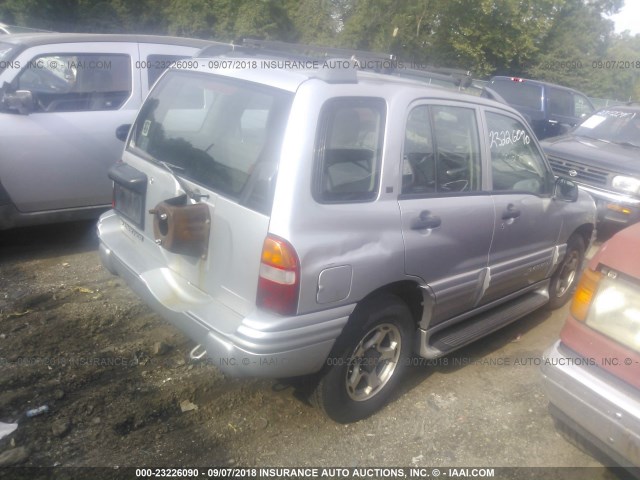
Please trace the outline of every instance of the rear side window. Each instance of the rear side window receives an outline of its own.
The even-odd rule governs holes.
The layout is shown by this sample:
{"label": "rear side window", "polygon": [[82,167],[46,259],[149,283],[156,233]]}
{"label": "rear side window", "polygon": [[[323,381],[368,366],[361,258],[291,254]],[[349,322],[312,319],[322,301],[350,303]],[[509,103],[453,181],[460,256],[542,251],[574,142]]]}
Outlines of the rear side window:
{"label": "rear side window", "polygon": [[496,80],[491,83],[491,88],[499,94],[511,105],[515,105],[542,111],[542,86],[533,84],[524,81],[510,80]]}
{"label": "rear side window", "polygon": [[370,201],[376,198],[380,179],[380,170],[386,109],[384,100],[377,98],[358,98],[344,97],[330,100],[324,104],[321,114],[316,144],[316,173],[314,193],[316,200],[325,203]]}
{"label": "rear side window", "polygon": [[176,174],[193,181],[211,190],[236,200],[252,209],[268,214],[271,209],[280,149],[291,101],[291,94],[245,82],[195,72],[173,71],[160,80],[142,107],[133,129],[130,147],[149,160],[167,163]]}

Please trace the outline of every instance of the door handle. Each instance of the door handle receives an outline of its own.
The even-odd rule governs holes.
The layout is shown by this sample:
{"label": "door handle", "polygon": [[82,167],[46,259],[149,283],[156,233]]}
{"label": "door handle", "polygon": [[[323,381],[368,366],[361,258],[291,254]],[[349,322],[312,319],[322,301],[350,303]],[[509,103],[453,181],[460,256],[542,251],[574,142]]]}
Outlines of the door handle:
{"label": "door handle", "polygon": [[502,215],[502,219],[505,220],[518,218],[520,216],[521,212],[519,209],[515,208],[515,204],[508,204],[507,209],[503,211]]}
{"label": "door handle", "polygon": [[426,210],[422,210],[417,218],[414,218],[411,224],[411,229],[416,230],[421,230],[437,228],[441,225],[441,218],[438,216],[432,215],[430,211]]}

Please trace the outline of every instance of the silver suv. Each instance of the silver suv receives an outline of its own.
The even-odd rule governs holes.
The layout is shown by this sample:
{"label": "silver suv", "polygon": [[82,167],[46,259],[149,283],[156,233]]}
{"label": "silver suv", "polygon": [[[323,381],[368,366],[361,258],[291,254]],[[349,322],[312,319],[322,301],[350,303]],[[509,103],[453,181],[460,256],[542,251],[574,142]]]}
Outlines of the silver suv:
{"label": "silver suv", "polygon": [[107,269],[121,276],[152,307],[198,343],[191,356],[205,356],[227,374],[272,377],[312,376],[315,388],[311,398],[333,419],[341,423],[362,419],[384,406],[416,354],[429,359],[443,356],[543,306],[558,307],[567,301],[594,228],[595,206],[591,198],[566,179],[556,180],[524,118],[508,106],[391,76],[355,71],[344,61],[283,63],[278,70],[256,58],[196,58],[182,68],[171,68],[154,87],[132,127],[121,162],[111,169],[115,208],[99,219],[100,254]]}

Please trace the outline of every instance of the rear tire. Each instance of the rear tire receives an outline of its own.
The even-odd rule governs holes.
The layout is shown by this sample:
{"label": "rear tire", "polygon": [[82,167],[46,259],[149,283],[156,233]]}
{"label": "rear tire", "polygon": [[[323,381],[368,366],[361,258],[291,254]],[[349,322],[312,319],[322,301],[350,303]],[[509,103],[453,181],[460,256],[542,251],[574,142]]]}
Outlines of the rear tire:
{"label": "rear tire", "polygon": [[413,330],[413,320],[408,306],[395,295],[386,294],[375,298],[356,308],[345,330],[337,341],[331,354],[327,360],[327,365],[313,393],[312,400],[331,419],[340,423],[349,423],[368,417],[384,406],[393,394],[402,376],[407,368],[412,348]]}
{"label": "rear tire", "polygon": [[556,309],[561,307],[566,304],[573,295],[578,279],[580,275],[585,254],[585,244],[583,239],[579,234],[574,234],[568,239],[566,252],[564,257],[556,271],[551,278],[549,289],[549,301],[547,307],[550,309]]}

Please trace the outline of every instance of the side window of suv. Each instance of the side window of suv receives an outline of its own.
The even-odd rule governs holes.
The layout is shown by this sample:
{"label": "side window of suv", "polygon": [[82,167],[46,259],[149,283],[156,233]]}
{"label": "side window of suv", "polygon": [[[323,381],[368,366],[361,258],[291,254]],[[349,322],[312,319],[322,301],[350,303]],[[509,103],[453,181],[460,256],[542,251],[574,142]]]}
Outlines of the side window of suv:
{"label": "side window of suv", "polygon": [[542,195],[550,193],[549,175],[543,158],[526,127],[518,120],[508,116],[487,111],[486,116],[489,136],[488,141],[490,146],[493,187],[493,191],[519,191]]}
{"label": "side window of suv", "polygon": [[428,194],[476,191],[481,188],[480,152],[475,111],[471,109],[451,106],[422,106],[413,109],[408,116],[405,134],[402,177],[402,194]]}
{"label": "side window of suv", "polygon": [[382,99],[372,98],[343,98],[330,99],[323,107],[320,119],[316,151],[317,171],[315,185],[315,196],[318,201],[330,203],[339,202],[358,202],[374,200],[377,195],[380,176],[380,168],[386,109],[385,103]]}
{"label": "side window of suv", "polygon": [[131,64],[129,56],[120,54],[51,54],[34,58],[19,76],[17,88],[32,91],[39,111],[46,112],[59,112],[115,110],[121,107],[131,94]]}

